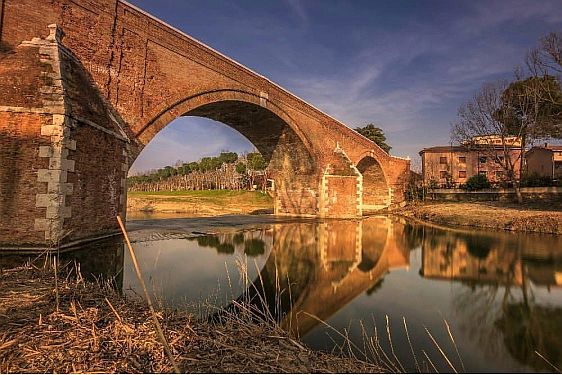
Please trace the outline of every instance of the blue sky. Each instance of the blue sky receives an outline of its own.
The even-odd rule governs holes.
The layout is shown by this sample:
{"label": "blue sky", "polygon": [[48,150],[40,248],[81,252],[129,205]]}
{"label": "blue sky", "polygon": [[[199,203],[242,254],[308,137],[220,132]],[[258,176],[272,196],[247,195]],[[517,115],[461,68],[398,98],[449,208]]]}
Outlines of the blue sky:
{"label": "blue sky", "polygon": [[[374,122],[384,130],[393,155],[415,158],[422,147],[449,143],[450,123],[455,120],[458,107],[475,93],[483,82],[503,78],[511,79],[515,67],[523,64],[525,53],[535,45],[539,37],[551,31],[562,31],[562,0],[496,1],[385,1],[269,0],[265,1],[205,0],[129,0],[130,2],[263,75],[351,127]],[[161,167],[182,160],[189,161],[216,154],[222,150],[243,151],[252,149],[252,145],[243,137],[227,126],[202,118],[180,118],[162,130],[145,149],[132,167],[132,172]]]}

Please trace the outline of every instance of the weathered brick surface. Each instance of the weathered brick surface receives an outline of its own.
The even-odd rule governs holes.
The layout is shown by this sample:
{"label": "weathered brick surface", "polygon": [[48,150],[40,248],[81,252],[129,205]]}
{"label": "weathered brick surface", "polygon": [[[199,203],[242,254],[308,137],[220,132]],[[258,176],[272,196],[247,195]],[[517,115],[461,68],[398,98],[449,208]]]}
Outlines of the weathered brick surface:
{"label": "weathered brick surface", "polygon": [[[180,115],[204,116],[226,123],[246,136],[270,160],[278,193],[275,203],[277,213],[331,216],[360,216],[363,195],[379,202],[387,193],[386,204],[403,202],[409,161],[391,157],[370,141],[261,76],[129,5],[118,0],[5,0],[0,44],[5,51],[0,61],[0,89],[7,90],[9,98],[0,98],[0,106],[16,106],[29,109],[16,116],[32,119],[35,112],[52,112],[57,105],[64,118],[62,125],[35,122],[25,158],[18,159],[18,172],[6,172],[3,164],[1,174],[14,173],[21,175],[35,171],[33,193],[40,195],[48,183],[38,180],[39,169],[60,170],[67,181],[51,182],[62,202],[60,208],[24,207],[10,208],[10,215],[24,223],[31,217],[45,221],[54,212],[63,215],[64,231],[70,231],[69,239],[88,237],[117,228],[113,216],[123,209],[125,195],[123,181],[127,169],[148,142],[164,127]],[[336,166],[342,158],[333,152],[337,144],[345,152],[348,162],[356,166],[366,157],[372,158],[377,169],[366,173],[367,179],[357,172],[354,178],[336,168],[324,179],[328,166]],[[48,37],[50,24],[56,24],[64,34],[54,45],[46,43],[43,52],[21,42]],[[39,148],[41,140],[55,142],[55,135],[46,135],[61,130],[59,149]],[[18,137],[3,137],[2,156],[22,140]],[[0,125],[0,130],[14,132],[21,121],[6,118]],[[61,59],[54,65],[49,56],[47,66],[42,60],[56,47]],[[53,78],[52,66],[56,67],[62,86],[48,80]],[[61,86],[64,90],[63,106],[56,95]],[[2,187],[13,183],[6,177],[2,177]],[[21,242],[19,238],[12,236],[9,240]],[[37,239],[37,232],[27,236]],[[18,194],[25,195],[17,184]]]}
{"label": "weathered brick surface", "polygon": [[50,121],[51,116],[42,114],[26,114],[10,112],[0,112],[0,244],[16,243],[25,244],[44,241],[44,234],[34,230],[34,221],[37,213],[45,215],[46,208],[35,208],[37,194],[43,194],[47,192],[46,185],[37,183],[37,170],[47,167],[47,159],[38,158],[39,147],[49,144],[48,140],[40,135],[41,125]]}

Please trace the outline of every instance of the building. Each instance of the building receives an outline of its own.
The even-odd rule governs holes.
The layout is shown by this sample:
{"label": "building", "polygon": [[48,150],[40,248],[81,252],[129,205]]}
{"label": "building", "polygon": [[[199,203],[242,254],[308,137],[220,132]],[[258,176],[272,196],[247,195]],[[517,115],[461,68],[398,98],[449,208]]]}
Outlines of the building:
{"label": "building", "polygon": [[[470,144],[452,146],[437,146],[423,149],[419,153],[422,159],[422,175],[424,185],[436,185],[442,188],[450,188],[457,187],[461,184],[466,183],[467,179],[477,174],[485,174],[492,184],[499,184],[506,181],[505,170],[502,166],[504,162],[504,151],[501,142],[497,143],[497,139],[480,137]],[[521,152],[517,140],[507,142],[508,154],[515,166],[514,170],[517,180],[520,176],[520,169],[519,156]]]}
{"label": "building", "polygon": [[527,151],[525,156],[526,160],[527,172],[530,174],[535,174],[546,177],[549,177],[553,179],[562,179],[562,145],[552,145],[544,144],[544,146],[534,147]]}

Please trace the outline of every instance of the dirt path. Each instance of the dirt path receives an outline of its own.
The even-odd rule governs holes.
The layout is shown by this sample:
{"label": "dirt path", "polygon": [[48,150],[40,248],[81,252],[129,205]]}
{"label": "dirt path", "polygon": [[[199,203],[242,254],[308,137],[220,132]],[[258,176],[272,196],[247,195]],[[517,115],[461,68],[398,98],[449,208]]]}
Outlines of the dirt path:
{"label": "dirt path", "polygon": [[514,231],[562,234],[562,203],[548,204],[530,203],[520,206],[512,203],[488,202],[469,203],[465,202],[433,202],[409,205],[393,212],[402,216],[410,217],[447,226],[465,226],[492,229],[498,229]]}

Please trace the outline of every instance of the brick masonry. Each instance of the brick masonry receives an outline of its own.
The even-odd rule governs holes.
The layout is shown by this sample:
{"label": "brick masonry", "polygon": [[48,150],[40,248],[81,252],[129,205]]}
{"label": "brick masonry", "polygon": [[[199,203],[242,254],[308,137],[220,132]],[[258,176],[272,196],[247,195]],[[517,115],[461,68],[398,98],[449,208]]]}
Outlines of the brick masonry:
{"label": "brick masonry", "polygon": [[[1,244],[26,244],[39,246],[56,240],[77,241],[117,230],[115,216],[126,208],[126,172],[145,145],[163,128],[176,118],[186,114],[211,118],[229,125],[247,137],[268,159],[273,170],[276,189],[275,208],[277,214],[335,217],[356,217],[362,214],[365,197],[375,197],[376,204],[389,205],[403,202],[410,161],[388,155],[375,144],[267,79],[125,2],[113,0],[3,0],[1,31],[0,88],[5,95],[0,100],[0,155],[3,159],[0,169],[0,212],[11,221],[0,224]],[[357,167],[366,158],[367,169],[359,171]]]}

